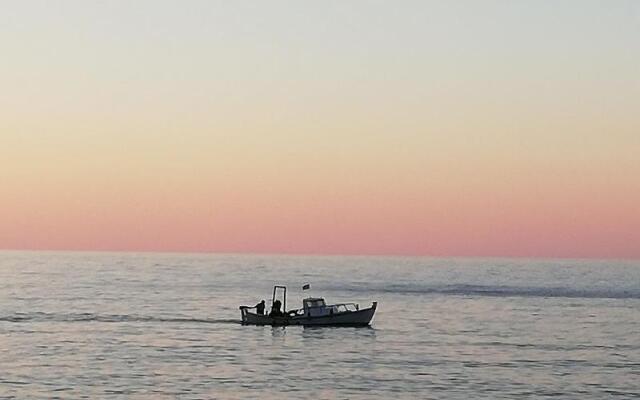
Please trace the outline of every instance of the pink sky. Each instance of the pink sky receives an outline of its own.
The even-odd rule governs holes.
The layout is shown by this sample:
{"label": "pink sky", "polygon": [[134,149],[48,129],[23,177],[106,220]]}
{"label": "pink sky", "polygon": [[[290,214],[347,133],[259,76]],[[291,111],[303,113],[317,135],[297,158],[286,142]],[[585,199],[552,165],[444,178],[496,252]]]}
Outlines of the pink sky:
{"label": "pink sky", "polygon": [[442,177],[443,172],[389,171],[345,166],[342,174],[309,171],[314,165],[302,163],[298,168],[294,164],[280,165],[282,176],[277,176],[260,168],[243,172],[243,179],[224,177],[205,171],[182,180],[182,173],[151,179],[145,176],[120,176],[102,171],[103,176],[71,176],[61,180],[56,174],[43,178],[38,172],[6,187],[12,189],[0,201],[0,242],[5,249],[137,250],[347,254],[390,254],[460,256],[593,257],[635,258],[639,257],[640,193],[637,182],[582,170],[562,176],[555,167],[537,167],[540,171],[486,171],[482,166],[450,172]]}

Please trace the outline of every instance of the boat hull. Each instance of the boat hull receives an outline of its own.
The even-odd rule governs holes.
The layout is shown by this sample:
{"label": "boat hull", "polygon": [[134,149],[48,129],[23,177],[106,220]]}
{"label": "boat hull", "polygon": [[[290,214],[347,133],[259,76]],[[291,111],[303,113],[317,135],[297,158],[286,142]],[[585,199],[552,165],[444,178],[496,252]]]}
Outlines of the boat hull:
{"label": "boat hull", "polygon": [[264,325],[281,326],[292,325],[315,326],[368,326],[373,318],[378,304],[375,301],[370,308],[327,315],[314,317],[306,316],[280,317],[271,317],[250,312],[247,308],[241,309],[242,319],[242,323],[248,325]]}

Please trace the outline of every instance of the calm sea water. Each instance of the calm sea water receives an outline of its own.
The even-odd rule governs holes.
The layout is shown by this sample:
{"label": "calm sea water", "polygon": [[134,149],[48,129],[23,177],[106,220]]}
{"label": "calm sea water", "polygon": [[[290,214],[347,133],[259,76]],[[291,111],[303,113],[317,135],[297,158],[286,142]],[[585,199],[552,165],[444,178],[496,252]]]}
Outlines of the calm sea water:
{"label": "calm sea water", "polygon": [[[306,398],[331,399],[437,399],[562,398],[591,399],[640,397],[640,263],[605,261],[328,257],[153,254],[0,252],[0,398],[4,398],[259,399]],[[329,302],[359,302],[363,307],[377,300],[380,306],[371,328],[256,327],[239,325],[239,305],[268,300],[274,283],[289,285],[288,308],[300,306],[303,295],[325,296]],[[311,282],[311,291],[301,292],[301,284]]]}

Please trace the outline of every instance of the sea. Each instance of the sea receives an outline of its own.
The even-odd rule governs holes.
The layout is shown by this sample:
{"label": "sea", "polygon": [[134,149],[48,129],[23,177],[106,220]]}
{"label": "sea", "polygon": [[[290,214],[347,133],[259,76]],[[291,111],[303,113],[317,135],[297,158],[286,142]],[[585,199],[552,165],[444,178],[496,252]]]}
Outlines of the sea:
{"label": "sea", "polygon": [[[209,254],[113,253],[1,251],[0,256],[0,399],[523,399],[640,399],[640,261],[621,261],[395,257],[298,256]],[[328,303],[358,302],[362,308],[377,300],[378,310],[369,328],[242,326],[239,305],[254,305],[264,298],[269,306],[274,285],[288,286],[287,308],[300,308],[303,297],[324,297]]]}

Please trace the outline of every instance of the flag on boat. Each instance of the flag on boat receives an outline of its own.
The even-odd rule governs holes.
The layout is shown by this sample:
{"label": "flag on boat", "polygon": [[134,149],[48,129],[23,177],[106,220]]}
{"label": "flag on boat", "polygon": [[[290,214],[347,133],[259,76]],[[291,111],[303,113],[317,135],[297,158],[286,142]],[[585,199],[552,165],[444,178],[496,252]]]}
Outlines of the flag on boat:
{"label": "flag on boat", "polygon": [[304,284],[302,288],[304,290],[310,289],[310,284],[306,283],[308,284]]}

